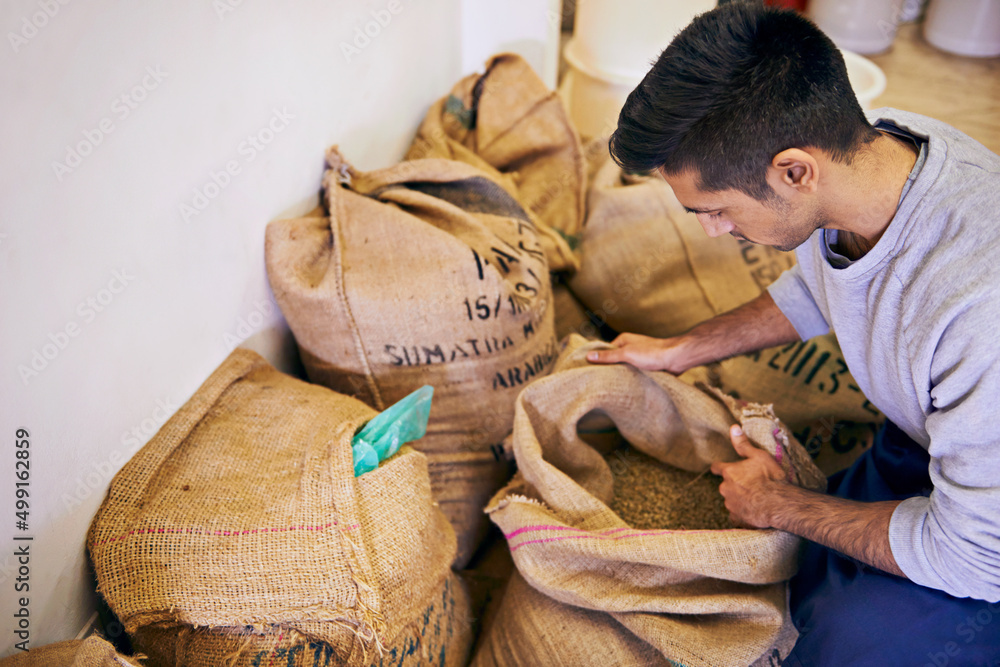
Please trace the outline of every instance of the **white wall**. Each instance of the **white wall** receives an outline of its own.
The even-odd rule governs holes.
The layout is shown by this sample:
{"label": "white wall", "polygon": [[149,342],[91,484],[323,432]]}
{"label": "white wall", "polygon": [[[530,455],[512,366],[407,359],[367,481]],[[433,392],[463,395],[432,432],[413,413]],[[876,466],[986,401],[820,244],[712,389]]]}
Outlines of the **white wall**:
{"label": "white wall", "polygon": [[[268,221],[312,209],[320,182],[324,148],[335,142],[361,169],[387,165],[401,157],[427,107],[465,71],[460,25],[466,21],[482,30],[474,44],[489,51],[491,38],[506,48],[537,39],[549,22],[552,0],[521,3],[522,41],[511,25],[494,36],[474,14],[489,7],[466,0],[301,0],[292,4],[252,0],[173,0],[169,3],[104,0],[5,0],[0,7],[0,94],[3,100],[0,127],[0,456],[0,657],[14,651],[15,598],[30,598],[30,647],[76,636],[94,610],[84,555],[84,535],[114,473],[242,340],[285,369],[294,366],[294,350],[269,293],[263,263],[263,230]],[[30,526],[25,533],[14,528],[14,441],[17,428],[30,430]],[[14,593],[18,563],[11,557],[14,534],[31,536],[30,593]],[[536,64],[554,60],[554,53],[525,50]],[[67,156],[68,147],[78,147],[79,157]]]}

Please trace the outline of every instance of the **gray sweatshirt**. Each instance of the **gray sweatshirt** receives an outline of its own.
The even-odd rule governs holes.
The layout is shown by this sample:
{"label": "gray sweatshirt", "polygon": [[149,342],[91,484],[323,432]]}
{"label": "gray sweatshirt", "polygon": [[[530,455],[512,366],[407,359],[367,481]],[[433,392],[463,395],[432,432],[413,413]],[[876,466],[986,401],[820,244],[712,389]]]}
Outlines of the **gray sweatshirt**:
{"label": "gray sweatshirt", "polygon": [[829,250],[835,232],[820,229],[795,251],[799,263],[768,288],[771,296],[804,340],[834,329],[852,374],[869,400],[931,455],[930,474],[934,489],[929,496],[905,499],[893,513],[889,530],[890,548],[899,567],[913,582],[958,596],[1000,601],[1000,344],[1000,157],[963,133],[943,123],[915,114],[887,108],[871,112],[868,119],[881,129],[898,129],[926,142],[895,215],[881,239],[863,258],[849,263]]}

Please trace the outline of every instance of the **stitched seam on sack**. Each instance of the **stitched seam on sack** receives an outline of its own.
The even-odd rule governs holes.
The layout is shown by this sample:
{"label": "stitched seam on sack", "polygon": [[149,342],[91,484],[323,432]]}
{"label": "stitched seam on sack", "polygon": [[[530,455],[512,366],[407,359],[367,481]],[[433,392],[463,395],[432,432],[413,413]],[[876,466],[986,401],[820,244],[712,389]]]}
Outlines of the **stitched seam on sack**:
{"label": "stitched seam on sack", "polygon": [[[486,152],[501,139],[514,132],[515,128],[539,108],[553,99],[558,99],[558,94],[552,91],[532,105],[520,118],[502,132],[493,137],[489,144],[485,146],[479,146],[477,140],[477,153],[481,154]],[[476,128],[478,140],[478,123]],[[477,110],[477,124],[478,122],[478,108]]]}
{"label": "stitched seam on sack", "polygon": [[[307,531],[322,531],[339,523],[335,521],[323,525],[309,526],[296,526],[248,529],[244,530],[205,530],[194,528],[158,528],[136,529],[119,536],[105,539],[91,544],[91,548],[122,540],[134,535],[149,534],[185,534],[235,537],[250,534],[286,532],[306,530]],[[360,524],[354,524],[341,530],[348,531],[358,528]]]}
{"label": "stitched seam on sack", "polygon": [[371,365],[362,343],[358,326],[347,298],[344,277],[342,255],[343,237],[341,231],[341,219],[343,215],[343,209],[342,196],[337,196],[337,212],[331,212],[331,224],[336,224],[336,232],[334,236],[334,246],[335,268],[337,275],[337,292],[343,305],[351,326],[351,332],[355,348],[363,362],[366,380],[373,395],[377,409],[381,411],[386,409],[372,370]]}
{"label": "stitched seam on sack", "polygon": [[[569,526],[547,525],[535,525],[524,527],[516,530],[509,534],[505,534],[505,537],[509,539],[523,532],[534,532],[546,530],[565,531],[575,531],[585,533],[589,536],[594,536],[599,539],[603,536],[618,532],[627,531],[636,529],[628,527],[622,527],[600,531],[588,531],[584,529]],[[668,529],[663,529],[651,531],[641,531],[640,535],[683,533],[703,533],[707,532],[714,533],[737,530],[742,531],[747,529],[735,528],[728,529],[694,529],[690,530]]]}
{"label": "stitched seam on sack", "polygon": [[[729,532],[742,529],[723,529],[719,530],[671,530],[649,531],[623,535],[612,535],[587,533],[582,535],[569,535],[529,540],[510,547],[512,552],[526,545],[571,539],[586,539],[615,540],[636,537],[652,536],[669,534],[682,533],[688,534]],[[545,526],[531,527],[528,530],[578,530],[582,532],[587,532],[571,527]],[[620,528],[612,530],[633,530],[628,528]]]}
{"label": "stitched seam on sack", "polygon": [[634,529],[627,527],[622,527],[600,531],[588,531],[574,527],[569,526],[547,525],[534,525],[523,527],[504,535],[506,539],[510,539],[524,532],[534,532],[543,530],[566,531],[571,531],[584,532],[590,534],[610,534]]}
{"label": "stitched seam on sack", "polygon": [[720,309],[709,295],[699,278],[698,271],[696,271],[692,258],[691,248],[685,237],[680,225],[675,221],[670,209],[664,201],[662,195],[658,199],[665,214],[671,222],[684,250],[685,261],[688,270],[693,280],[706,303],[712,312],[716,314],[720,314]]}
{"label": "stitched seam on sack", "polygon": [[[562,104],[556,91],[550,91],[545,97],[541,99],[511,126],[498,135],[485,147],[477,145],[477,153],[486,153],[491,146],[504,137],[509,134],[531,114],[544,105],[552,100],[556,100],[563,111],[563,115],[561,124],[569,134],[573,134],[572,124],[567,121],[565,108]],[[585,178],[586,168],[582,150],[578,149],[574,153],[574,166],[578,168],[576,176]],[[581,188],[581,195],[576,203],[578,219],[583,220],[586,214],[586,188]],[[477,109],[477,124],[478,122],[478,107]],[[488,73],[483,75],[483,79],[487,76]],[[508,172],[500,172],[505,174]]]}

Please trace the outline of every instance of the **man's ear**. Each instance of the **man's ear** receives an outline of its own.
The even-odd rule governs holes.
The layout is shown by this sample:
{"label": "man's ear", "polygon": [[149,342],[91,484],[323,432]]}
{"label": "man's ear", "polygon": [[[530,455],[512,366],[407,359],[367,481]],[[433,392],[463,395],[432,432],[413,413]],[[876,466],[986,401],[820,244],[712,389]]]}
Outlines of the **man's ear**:
{"label": "man's ear", "polygon": [[819,163],[813,155],[803,149],[792,148],[781,151],[774,156],[768,170],[767,180],[776,191],[786,188],[790,188],[802,194],[813,194],[817,190],[819,174]]}

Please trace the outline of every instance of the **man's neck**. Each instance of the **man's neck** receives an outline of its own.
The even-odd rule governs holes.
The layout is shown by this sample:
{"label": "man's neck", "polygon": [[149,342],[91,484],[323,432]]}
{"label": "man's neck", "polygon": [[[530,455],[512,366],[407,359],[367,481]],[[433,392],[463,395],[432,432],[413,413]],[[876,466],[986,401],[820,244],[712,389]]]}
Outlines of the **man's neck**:
{"label": "man's neck", "polygon": [[840,175],[846,196],[842,196],[839,191],[830,216],[833,222],[827,227],[840,230],[836,251],[853,261],[859,259],[875,246],[893,219],[899,204],[902,192],[919,155],[919,149],[912,142],[888,133],[881,133],[880,137],[871,143],[850,167],[846,167]]}

